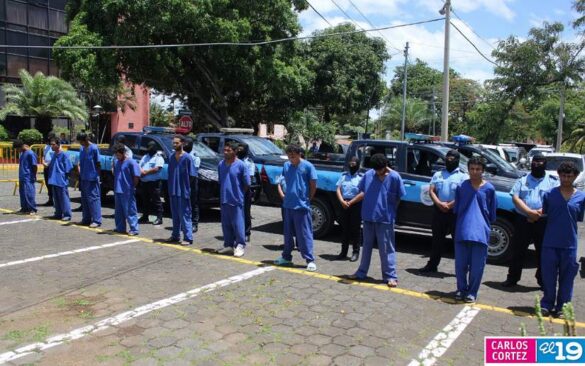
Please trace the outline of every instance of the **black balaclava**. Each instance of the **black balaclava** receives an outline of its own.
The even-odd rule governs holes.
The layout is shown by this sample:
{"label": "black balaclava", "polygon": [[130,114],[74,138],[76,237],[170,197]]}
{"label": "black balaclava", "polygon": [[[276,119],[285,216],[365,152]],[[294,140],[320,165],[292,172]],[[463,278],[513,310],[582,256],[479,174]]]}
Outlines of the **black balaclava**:
{"label": "black balaclava", "polygon": [[147,150],[149,155],[155,155],[157,152],[157,147],[155,142],[153,141],[152,141],[147,144]]}
{"label": "black balaclava", "polygon": [[245,145],[241,145],[237,150],[237,157],[241,160],[245,159],[248,155],[248,147]]}
{"label": "black balaclava", "polygon": [[447,171],[451,172],[458,168],[459,167],[460,159],[460,153],[455,150],[451,150],[447,152],[446,157],[454,157],[454,159],[453,160],[447,159],[446,158],[445,163]]}
{"label": "black balaclava", "polygon": [[[545,176],[546,168],[546,159],[544,155],[540,154],[536,154],[532,159],[531,166],[531,175],[536,178],[541,178]],[[538,163],[543,162],[540,164]]]}
{"label": "black balaclava", "polygon": [[350,161],[348,166],[350,174],[353,175],[359,170],[359,160],[357,157],[353,157]]}

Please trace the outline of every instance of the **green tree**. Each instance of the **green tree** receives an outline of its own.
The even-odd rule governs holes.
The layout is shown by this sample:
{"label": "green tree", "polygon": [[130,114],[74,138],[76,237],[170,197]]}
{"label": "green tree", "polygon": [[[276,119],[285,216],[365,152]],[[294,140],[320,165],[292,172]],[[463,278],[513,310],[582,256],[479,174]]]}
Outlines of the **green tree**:
{"label": "green tree", "polygon": [[[405,125],[405,132],[428,133],[431,119],[427,102],[414,98],[408,98],[406,102]],[[386,104],[378,122],[382,125],[384,129],[392,131],[400,131],[401,127],[403,103],[401,98],[396,97],[396,98],[391,99],[390,103]]]}
{"label": "green tree", "polygon": [[163,108],[158,104],[154,103],[150,103],[150,125],[155,126],[166,127],[171,125],[174,121],[174,116],[173,112],[168,111]]}
{"label": "green tree", "polygon": [[20,70],[19,75],[22,83],[22,87],[10,84],[3,85],[3,89],[6,97],[6,103],[4,108],[0,109],[0,120],[5,119],[7,115],[28,116],[36,118],[36,128],[42,133],[43,137],[47,137],[48,133],[52,130],[52,118],[63,117],[73,120],[87,120],[88,116],[87,109],[83,101],[78,95],[75,89],[67,82],[59,78],[51,76],[46,76],[39,72],[32,76],[25,70]]}
{"label": "green tree", "polygon": [[[414,63],[407,64],[407,97],[429,100],[433,94],[434,88],[437,97],[442,89],[442,72],[431,67],[425,62],[417,58]],[[392,78],[390,87],[392,96],[401,96],[403,90],[404,66],[397,66],[394,71],[394,77]],[[459,75],[453,70],[451,70],[450,76]]]}
{"label": "green tree", "polygon": [[20,131],[17,137],[20,140],[25,144],[30,145],[36,144],[40,144],[43,140],[43,136],[41,132],[36,129],[25,129],[21,131]]}
{"label": "green tree", "polygon": [[311,141],[316,139],[320,139],[329,144],[333,144],[335,139],[336,125],[332,123],[324,123],[320,120],[315,112],[306,110],[306,111],[293,113],[287,125],[288,134],[287,137],[287,143],[297,143],[306,148]]}

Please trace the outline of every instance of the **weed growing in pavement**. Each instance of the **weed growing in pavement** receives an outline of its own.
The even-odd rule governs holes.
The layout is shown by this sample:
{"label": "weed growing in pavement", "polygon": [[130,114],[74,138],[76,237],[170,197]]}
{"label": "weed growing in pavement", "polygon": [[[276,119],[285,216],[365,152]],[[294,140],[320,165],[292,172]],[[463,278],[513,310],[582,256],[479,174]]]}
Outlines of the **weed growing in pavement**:
{"label": "weed growing in pavement", "polygon": [[25,341],[30,341],[39,342],[45,340],[49,334],[49,325],[43,324],[31,329],[25,330],[12,330],[6,333],[2,338],[4,340],[11,341],[15,343],[21,343]]}
{"label": "weed growing in pavement", "polygon": [[[545,317],[542,313],[542,309],[540,305],[540,300],[539,296],[535,296],[535,313],[538,326],[539,336],[570,336],[572,337],[577,336],[576,331],[576,323],[573,303],[568,303],[564,304],[562,310],[562,320],[564,321],[562,333],[557,333],[553,327],[552,315]],[[521,336],[527,336],[526,324],[521,322],[520,329]],[[546,323],[548,318],[548,324]]]}

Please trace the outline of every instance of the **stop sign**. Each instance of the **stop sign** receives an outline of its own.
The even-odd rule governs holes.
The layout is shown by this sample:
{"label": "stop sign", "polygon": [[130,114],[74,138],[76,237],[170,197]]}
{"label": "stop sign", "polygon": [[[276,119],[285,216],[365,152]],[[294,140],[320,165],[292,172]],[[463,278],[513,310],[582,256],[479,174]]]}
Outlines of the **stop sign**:
{"label": "stop sign", "polygon": [[179,125],[176,130],[177,132],[182,133],[188,133],[192,130],[193,126],[193,121],[191,117],[187,115],[184,115],[179,118]]}

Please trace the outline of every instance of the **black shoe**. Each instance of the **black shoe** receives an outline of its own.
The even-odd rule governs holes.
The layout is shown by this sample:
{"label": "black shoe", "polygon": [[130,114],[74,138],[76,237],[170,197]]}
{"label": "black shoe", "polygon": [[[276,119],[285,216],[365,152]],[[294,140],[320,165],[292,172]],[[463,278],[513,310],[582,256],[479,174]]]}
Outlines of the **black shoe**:
{"label": "black shoe", "polygon": [[72,210],[74,212],[82,212],[83,210],[81,206],[77,208]]}
{"label": "black shoe", "polygon": [[347,258],[347,253],[343,253],[343,252],[339,254],[338,255],[336,258],[338,260],[346,260]]}
{"label": "black shoe", "polygon": [[545,308],[541,308],[541,315],[544,317],[548,317],[552,315],[554,315],[552,314],[554,313],[549,310]]}
{"label": "black shoe", "polygon": [[144,216],[142,216],[138,221],[139,224],[145,224],[149,223],[149,221],[148,217]]}
{"label": "black shoe", "polygon": [[52,206],[55,204],[51,201],[47,201],[46,203],[42,204],[42,206]]}
{"label": "black shoe", "polygon": [[192,232],[194,233],[198,232],[198,226],[197,224],[193,224],[192,227]]}
{"label": "black shoe", "polygon": [[509,279],[507,279],[507,280],[501,283],[501,286],[505,288],[511,288],[516,286],[517,285],[517,281],[513,281]]}
{"label": "black shoe", "polygon": [[356,262],[359,258],[359,252],[353,252],[351,258],[350,257],[350,262]]}
{"label": "black shoe", "polygon": [[438,271],[437,267],[433,267],[428,265],[425,265],[425,266],[419,269],[418,272],[421,273],[437,273]]}
{"label": "black shoe", "polygon": [[162,225],[163,223],[162,219],[159,218],[155,220],[152,224],[156,226]]}
{"label": "black shoe", "polygon": [[164,241],[167,243],[170,244],[180,244],[181,242],[182,241],[178,238],[171,237]]}

